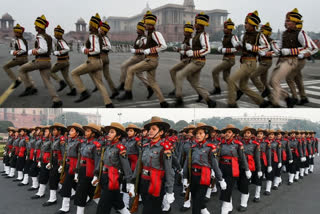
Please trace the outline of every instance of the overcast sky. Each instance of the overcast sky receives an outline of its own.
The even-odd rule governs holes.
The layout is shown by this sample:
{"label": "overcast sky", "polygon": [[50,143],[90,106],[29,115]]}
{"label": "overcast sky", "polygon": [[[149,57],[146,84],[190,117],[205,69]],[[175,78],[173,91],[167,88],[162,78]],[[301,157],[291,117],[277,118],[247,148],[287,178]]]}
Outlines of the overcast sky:
{"label": "overcast sky", "polygon": [[[140,122],[148,120],[153,116],[158,116],[166,118],[175,122],[181,120],[185,120],[190,123],[194,118],[197,120],[203,118],[218,117],[222,117],[243,116],[245,113],[249,116],[285,116],[293,118],[305,119],[310,120],[314,122],[320,122],[320,109],[204,109],[200,108],[192,109],[191,108],[187,109],[131,109],[98,109],[98,113],[102,115],[102,124],[107,125],[113,122],[119,122],[119,112],[121,115],[121,123],[130,122]],[[70,111],[92,113],[97,113],[97,108],[87,109],[77,109],[67,108],[62,111]]]}
{"label": "overcast sky", "polygon": [[[11,0],[7,1],[1,0],[0,16],[7,12],[12,15],[16,21],[26,27],[26,31],[34,33],[34,27],[33,23],[37,16],[45,14],[50,23],[48,32],[52,33],[54,27],[59,24],[68,31],[75,29],[75,23],[79,17],[83,17],[87,23],[91,16],[98,12],[103,16],[132,16],[140,13],[145,7],[148,1],[151,8],[158,7],[168,3],[183,4],[184,0],[94,0],[30,0],[26,1],[20,0]],[[263,23],[269,21],[274,29],[283,29],[284,18],[286,13],[296,7],[300,10],[300,12],[304,17],[304,30],[319,32],[320,28],[318,11],[320,7],[320,1],[312,0],[269,0],[265,1],[253,0],[230,0],[226,1],[218,0],[195,0],[196,9],[226,9],[230,14],[229,16],[234,20],[236,24],[242,24],[247,13],[258,9]]]}

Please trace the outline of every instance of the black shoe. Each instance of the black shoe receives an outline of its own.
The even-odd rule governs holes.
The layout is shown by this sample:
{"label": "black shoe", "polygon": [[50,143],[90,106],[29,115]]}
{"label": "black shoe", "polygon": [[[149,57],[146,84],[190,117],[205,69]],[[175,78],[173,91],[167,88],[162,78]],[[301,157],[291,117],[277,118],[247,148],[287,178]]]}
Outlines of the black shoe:
{"label": "black shoe", "polygon": [[216,101],[212,100],[209,98],[207,101],[208,108],[215,108],[217,104]]}
{"label": "black shoe", "polygon": [[61,101],[57,101],[59,102],[53,102],[52,108],[61,108],[63,106],[63,102]]}
{"label": "black shoe", "polygon": [[272,108],[281,108],[283,107],[277,104],[272,104]]}
{"label": "black shoe", "polygon": [[15,182],[22,181],[24,179],[20,179],[22,180],[15,178],[17,179],[14,179],[13,182]]}
{"label": "black shoe", "polygon": [[298,179],[294,179],[294,182],[298,182],[299,180]]}
{"label": "black shoe", "polygon": [[14,178],[12,175],[12,177],[8,175],[4,178]]}
{"label": "black shoe", "polygon": [[165,101],[164,101],[160,103],[160,107],[163,108],[169,108],[169,104]]}
{"label": "black shoe", "polygon": [[288,184],[289,186],[293,184],[292,182],[288,182]]}
{"label": "black shoe", "polygon": [[299,101],[298,105],[303,105],[309,103],[309,102],[308,98],[304,97],[306,98],[301,98],[300,103]]}
{"label": "black shoe", "polygon": [[2,174],[2,176],[8,176],[8,174]]}
{"label": "black shoe", "polygon": [[176,98],[176,100],[175,107],[182,108],[180,107],[184,107],[184,103],[182,97],[180,97]]}
{"label": "black shoe", "polygon": [[92,93],[99,91],[98,90],[98,88],[96,86],[92,91]]}
{"label": "black shoe", "polygon": [[20,183],[19,182],[18,186],[27,186],[29,183],[26,184]]}
{"label": "black shoe", "polygon": [[63,90],[67,85],[62,79],[59,83],[60,85],[60,87],[57,91],[59,92]]}
{"label": "black shoe", "polygon": [[238,208],[238,211],[241,212],[245,212],[247,209],[247,207],[244,207],[240,205]]}
{"label": "black shoe", "polygon": [[106,104],[105,107],[108,108],[114,108],[114,107],[113,103],[109,103],[111,104]]}
{"label": "black shoe", "polygon": [[57,204],[57,201],[51,202],[48,201],[42,204],[43,207],[47,207],[52,205]]}
{"label": "black shoe", "polygon": [[16,89],[22,82],[20,80],[16,80],[14,86],[13,85],[12,89]]}
{"label": "black shoe", "polygon": [[242,97],[243,93],[241,90],[237,90],[237,96],[236,100],[238,100]]}
{"label": "black shoe", "polygon": [[202,200],[206,203],[210,201],[210,200],[211,199],[206,197]]}
{"label": "black shoe", "polygon": [[228,104],[228,106],[226,107],[231,108],[238,108],[240,107],[236,104]]}
{"label": "black shoe", "polygon": [[79,103],[87,99],[91,96],[86,89],[85,91],[81,93],[79,99],[78,99],[73,102],[78,103]]}
{"label": "black shoe", "polygon": [[256,196],[253,200],[253,202],[258,203],[260,202],[260,198],[256,198]]}
{"label": "black shoe", "polygon": [[39,199],[44,197],[46,195],[38,196],[40,195],[38,195],[31,196],[31,199]]}
{"label": "black shoe", "polygon": [[261,96],[264,98],[270,95],[271,92],[269,88],[267,88],[262,92]]}
{"label": "black shoe", "polygon": [[190,208],[185,207],[181,207],[180,210],[181,212],[185,212],[189,210],[191,208],[189,207]]}
{"label": "black shoe", "polygon": [[171,211],[171,206],[168,211],[162,211],[162,213],[170,213]]}
{"label": "black shoe", "polygon": [[265,190],[264,195],[269,196],[272,194],[268,191],[266,191]]}
{"label": "black shoe", "polygon": [[19,95],[19,97],[23,97],[32,95],[37,93],[37,89],[32,87],[27,87],[24,92]]}
{"label": "black shoe", "polygon": [[259,108],[266,108],[270,105],[269,101],[264,100],[263,103],[262,102],[259,106]]}
{"label": "black shoe", "polygon": [[293,98],[292,101],[293,105],[297,105],[299,102],[300,101],[296,98]]}
{"label": "black shoe", "polygon": [[64,211],[60,210],[55,213],[56,214],[63,214],[71,212],[69,211]]}
{"label": "black shoe", "polygon": [[147,99],[150,99],[154,93],[153,89],[149,86],[147,87],[148,93]]}
{"label": "black shoe", "polygon": [[76,96],[77,93],[75,88],[72,88],[70,92],[66,94],[68,95],[66,96]]}
{"label": "black shoe", "polygon": [[119,92],[117,90],[113,92],[110,98],[111,99],[113,99],[119,95]]}
{"label": "black shoe", "polygon": [[132,91],[125,91],[125,93],[121,96],[118,98],[116,98],[120,101],[127,100],[132,100],[133,98]]}
{"label": "black shoe", "polygon": [[173,97],[171,98],[175,97],[175,89],[169,93],[168,96],[169,97]]}
{"label": "black shoe", "polygon": [[195,101],[198,103],[200,103],[203,99],[204,98],[200,95],[198,95],[198,99]]}
{"label": "black shoe", "polygon": [[26,191],[33,191],[38,190],[38,188],[31,187]]}
{"label": "black shoe", "polygon": [[274,190],[278,190],[278,187],[277,186],[273,186],[272,189]]}
{"label": "black shoe", "polygon": [[124,85],[126,84],[122,83],[117,87],[118,92],[119,91],[123,91],[124,89]]}
{"label": "black shoe", "polygon": [[285,100],[287,104],[288,109],[289,108],[293,108],[294,106],[294,100],[292,98],[288,97],[285,99]]}
{"label": "black shoe", "polygon": [[212,95],[220,95],[221,93],[221,88],[216,88],[211,92],[209,93]]}

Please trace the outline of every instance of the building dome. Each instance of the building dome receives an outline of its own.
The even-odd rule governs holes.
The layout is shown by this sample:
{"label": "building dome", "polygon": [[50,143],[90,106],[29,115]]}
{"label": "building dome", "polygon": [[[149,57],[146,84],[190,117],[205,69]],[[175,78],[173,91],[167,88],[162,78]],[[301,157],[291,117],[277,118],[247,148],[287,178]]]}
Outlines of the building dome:
{"label": "building dome", "polygon": [[12,16],[10,14],[6,13],[2,16],[2,19],[7,20],[13,20]]}
{"label": "building dome", "polygon": [[82,18],[80,18],[78,19],[76,24],[86,24],[85,20]]}

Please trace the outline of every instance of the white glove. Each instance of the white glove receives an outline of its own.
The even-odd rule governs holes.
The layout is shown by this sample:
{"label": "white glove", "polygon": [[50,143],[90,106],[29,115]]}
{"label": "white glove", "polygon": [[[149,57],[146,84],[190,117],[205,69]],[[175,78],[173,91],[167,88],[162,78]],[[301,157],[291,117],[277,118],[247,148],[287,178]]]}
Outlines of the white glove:
{"label": "white glove", "polygon": [[63,172],[62,171],[62,168],[64,167],[60,166],[59,165],[58,172],[59,173]]}
{"label": "white glove", "polygon": [[219,181],[220,186],[222,190],[226,190],[227,186],[227,184],[223,178],[221,181]]}
{"label": "white glove", "polygon": [[28,50],[28,55],[30,56],[34,55],[32,53],[32,49],[30,50]]}
{"label": "white glove", "polygon": [[312,155],[309,155],[309,159],[312,158]]}
{"label": "white glove", "polygon": [[136,49],[130,49],[130,51],[133,55],[134,54],[136,53]]}
{"label": "white glove", "polygon": [[263,174],[262,171],[259,171],[257,174],[259,179],[260,178],[261,178]]}
{"label": "white glove", "polygon": [[134,188],[135,190],[134,184],[131,183],[127,183],[126,187],[127,191],[128,192],[130,197],[135,197],[135,193]]}
{"label": "white glove", "polygon": [[183,186],[185,189],[189,187],[188,180],[187,179],[183,179]]}
{"label": "white glove", "polygon": [[223,53],[222,52],[223,47],[221,46],[219,47],[217,48],[219,49],[217,49],[219,53]]}
{"label": "white glove", "polygon": [[302,53],[301,52],[298,56],[299,59],[304,59],[304,54]]}
{"label": "white glove", "polygon": [[183,168],[179,173],[183,178]]}
{"label": "white glove", "polygon": [[10,55],[13,55],[14,51],[15,50],[11,50],[9,51]]}
{"label": "white glove", "polygon": [[78,179],[78,173],[75,173],[74,180],[77,184],[79,180]]}
{"label": "white glove", "polygon": [[81,51],[84,55],[84,52],[86,48],[87,47],[82,46],[81,49]]}
{"label": "white glove", "polygon": [[166,193],[165,197],[166,197],[168,203],[171,204],[173,203],[175,199],[174,194],[175,193]]}
{"label": "white glove", "polygon": [[282,50],[281,48],[281,52],[283,56],[286,56],[291,54],[291,50],[287,48],[283,48]]}
{"label": "white glove", "polygon": [[305,162],[306,160],[306,158],[305,157],[301,157],[300,161],[301,159],[301,162]]}
{"label": "white glove", "polygon": [[252,175],[251,171],[249,170],[245,172],[247,179],[250,179]]}
{"label": "white glove", "polygon": [[3,156],[7,156],[5,155],[7,154],[5,150],[3,153]]}
{"label": "white glove", "polygon": [[293,163],[293,160],[289,160],[289,164]]}
{"label": "white glove", "polygon": [[181,44],[181,49],[184,50],[188,47],[187,46],[186,44]]}
{"label": "white glove", "polygon": [[211,168],[211,178],[215,178],[215,173]]}
{"label": "white glove", "polygon": [[41,166],[41,162],[39,161],[37,165],[39,169]]}
{"label": "white glove", "polygon": [[175,47],[172,48],[174,52],[178,52],[179,48],[178,50],[178,47],[173,46]]}
{"label": "white glove", "polygon": [[28,160],[28,156],[26,156],[26,160]]}
{"label": "white glove", "polygon": [[48,170],[51,169],[51,164],[49,162],[46,166],[46,167]]}
{"label": "white glove", "polygon": [[[11,154],[10,152],[9,157],[12,157],[12,153]],[[318,155],[319,157],[319,154]]]}
{"label": "white glove", "polygon": [[143,51],[144,55],[149,55],[151,51],[149,50],[151,49],[146,49]]}
{"label": "white glove", "polygon": [[315,154],[313,154],[312,157],[315,158]]}
{"label": "white glove", "polygon": [[282,163],[278,163],[278,168],[281,168],[282,167]]}
{"label": "white glove", "polygon": [[270,166],[267,167],[267,171],[269,174],[272,170],[272,167]]}
{"label": "white glove", "polygon": [[94,177],[91,183],[93,187],[94,186],[97,186],[99,182],[98,178],[95,176]]}
{"label": "white glove", "polygon": [[189,57],[193,57],[193,50],[188,50],[186,53],[187,56]]}
{"label": "white glove", "polygon": [[54,55],[57,56],[61,55],[59,51],[54,51]]}
{"label": "white glove", "polygon": [[246,42],[246,46],[245,44],[247,50],[250,51],[252,51],[253,47],[251,44],[247,43]]}

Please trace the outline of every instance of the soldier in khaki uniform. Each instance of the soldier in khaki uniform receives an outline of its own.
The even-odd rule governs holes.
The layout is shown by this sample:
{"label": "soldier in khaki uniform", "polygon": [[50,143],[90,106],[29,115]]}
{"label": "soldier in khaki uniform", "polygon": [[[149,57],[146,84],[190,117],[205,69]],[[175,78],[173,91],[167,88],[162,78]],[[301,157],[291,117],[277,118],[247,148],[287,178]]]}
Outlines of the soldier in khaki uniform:
{"label": "soldier in khaki uniform", "polygon": [[[69,56],[68,51],[69,53],[70,49],[67,43],[63,38],[64,31],[61,27],[59,24],[54,30],[54,35],[57,40],[56,47],[56,51],[54,51],[54,55],[57,56],[57,63],[52,67],[51,72],[51,77],[57,81],[60,85],[60,87],[57,92],[61,91],[68,85],[70,89],[70,92],[66,94],[69,96],[75,96],[76,94],[76,89],[75,89],[71,80],[68,75],[69,71],[70,64],[69,61]],[[56,73],[60,70],[63,76],[64,80],[62,80]]]}
{"label": "soldier in khaki uniform", "polygon": [[[248,14],[245,20],[245,26],[246,30],[245,34],[241,37],[242,53],[240,69],[236,72],[232,74],[229,80],[228,90],[228,107],[237,108],[236,100],[240,98],[241,94],[244,93],[248,96],[258,105],[263,108],[268,106],[268,102],[264,100],[261,96],[249,88],[248,83],[249,78],[256,68],[256,60],[257,55],[270,50],[269,45],[264,35],[256,31],[256,30],[261,22],[257,10],[252,13]],[[236,84],[236,82],[239,82],[239,90]]]}
{"label": "soldier in khaki uniform", "polygon": [[19,87],[17,86],[21,84],[21,82],[15,75],[11,69],[12,68],[16,66],[20,66],[28,62],[28,46],[27,41],[23,38],[24,28],[18,24],[13,28],[13,29],[16,39],[15,37],[14,46],[14,50],[10,50],[10,55],[14,56],[15,57],[3,66],[4,71],[8,74],[9,78],[16,84],[12,87],[14,88]]}
{"label": "soldier in khaki uniform", "polygon": [[202,69],[205,65],[206,61],[205,57],[211,50],[209,42],[209,35],[205,31],[205,26],[209,26],[209,16],[202,12],[195,17],[196,25],[195,23],[196,34],[192,40],[191,49],[186,51],[185,53],[187,56],[192,58],[191,62],[183,69],[177,73],[176,80],[176,102],[175,106],[179,107],[183,106],[182,91],[182,87],[184,79],[187,78],[191,85],[197,92],[202,98],[204,98],[210,108],[214,108],[217,103],[209,98],[209,93],[207,90],[200,86],[200,74]]}
{"label": "soldier in khaki uniform", "polygon": [[21,66],[19,72],[21,79],[24,84],[26,88],[24,92],[20,96],[20,97],[32,95],[37,93],[37,90],[29,77],[28,73],[35,70],[39,70],[40,74],[45,86],[48,90],[51,97],[52,97],[53,103],[52,107],[55,108],[61,107],[63,103],[58,96],[53,85],[50,80],[50,76],[51,62],[50,56],[52,49],[52,38],[46,32],[46,28],[48,27],[49,23],[44,15],[37,18],[35,22],[35,28],[38,33],[36,37],[35,48],[28,51],[28,55],[34,55],[36,59],[32,61]]}
{"label": "soldier in khaki uniform", "polygon": [[86,46],[82,48],[84,54],[88,55],[88,60],[84,63],[72,71],[71,74],[77,89],[80,94],[80,98],[75,101],[77,103],[81,102],[87,99],[91,96],[85,87],[80,77],[81,75],[85,74],[89,74],[95,84],[99,90],[103,97],[105,104],[107,108],[113,108],[113,104],[109,97],[108,93],[102,82],[102,75],[101,71],[102,67],[102,62],[100,56],[101,49],[102,45],[102,39],[98,32],[101,20],[99,14],[95,14],[97,15],[91,17],[89,24],[90,35],[86,43]]}
{"label": "soldier in khaki uniform", "polygon": [[234,24],[231,19],[228,19],[224,24],[224,37],[222,42],[222,46],[218,48],[218,52],[224,54],[223,58],[222,63],[221,63],[213,69],[212,73],[214,89],[211,93],[212,95],[216,95],[221,94],[221,91],[219,77],[220,72],[223,72],[223,79],[227,84],[229,78],[232,67],[235,65],[235,55],[234,53],[238,50],[236,49],[239,45],[239,40],[236,35],[232,34],[232,30],[234,29]]}
{"label": "soldier in khaki uniform", "polygon": [[286,90],[282,89],[280,83],[284,80],[297,68],[298,64],[298,58],[304,58],[310,56],[310,46],[305,32],[296,28],[296,24],[301,22],[302,16],[296,8],[292,12],[287,13],[286,17],[285,26],[287,30],[283,33],[282,37],[281,52],[281,56],[279,62],[277,66],[274,70],[272,74],[272,78],[270,83],[274,90],[272,92],[272,103],[274,107],[279,107],[279,103],[280,99],[284,99],[286,102],[288,107],[294,107],[295,103],[295,100],[291,98]]}
{"label": "soldier in khaki uniform", "polygon": [[145,26],[148,32],[147,40],[145,48],[140,50],[141,53],[144,53],[146,59],[132,66],[128,69],[125,84],[125,93],[118,100],[123,100],[132,99],[132,91],[133,77],[135,73],[143,71],[147,71],[147,79],[150,86],[156,94],[160,102],[160,106],[163,108],[169,107],[169,104],[165,100],[160,88],[155,79],[156,69],[158,67],[158,63],[159,57],[158,53],[166,49],[167,47],[166,43],[161,33],[155,30],[155,25],[158,18],[149,11],[148,10],[144,17]]}
{"label": "soldier in khaki uniform", "polygon": [[[191,59],[191,58],[186,55],[186,51],[190,50],[191,45],[192,41],[192,34],[194,30],[193,27],[190,22],[189,22],[184,25],[184,35],[185,37],[183,42],[182,43],[181,48],[175,48],[175,51],[179,52],[181,61],[177,64],[173,66],[173,67],[170,71],[171,78],[174,86],[176,88],[176,78],[177,72],[178,72],[184,68],[190,63]],[[169,93],[170,98],[171,97],[175,96],[175,91],[177,90],[175,89]]]}
{"label": "soldier in khaki uniform", "polygon": [[[119,91],[123,91],[124,89],[127,72],[130,66],[132,66],[144,60],[145,58],[144,53],[140,51],[144,49],[145,49],[145,44],[146,46],[147,39],[145,35],[145,31],[144,20],[141,21],[137,23],[137,37],[134,43],[133,47],[134,48],[130,50],[133,55],[132,57],[131,57],[122,64],[121,67],[120,84],[118,88]],[[145,76],[143,71],[139,72],[137,72],[136,75],[147,88],[148,92],[148,94],[147,99],[152,98],[150,97],[154,94],[153,90],[149,85],[148,81]]]}

